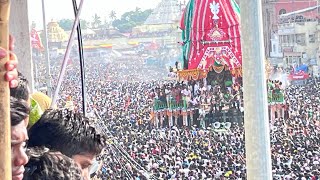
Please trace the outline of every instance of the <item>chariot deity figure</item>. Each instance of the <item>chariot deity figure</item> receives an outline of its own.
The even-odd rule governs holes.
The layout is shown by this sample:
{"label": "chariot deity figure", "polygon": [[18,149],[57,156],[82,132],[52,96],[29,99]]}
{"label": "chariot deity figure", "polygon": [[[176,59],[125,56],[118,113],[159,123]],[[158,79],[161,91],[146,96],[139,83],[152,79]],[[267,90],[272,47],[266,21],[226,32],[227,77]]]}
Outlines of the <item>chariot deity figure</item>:
{"label": "chariot deity figure", "polygon": [[220,4],[215,2],[214,0],[210,5],[210,8],[213,15],[213,19],[212,17],[213,20],[218,20],[219,19],[218,14],[220,11]]}

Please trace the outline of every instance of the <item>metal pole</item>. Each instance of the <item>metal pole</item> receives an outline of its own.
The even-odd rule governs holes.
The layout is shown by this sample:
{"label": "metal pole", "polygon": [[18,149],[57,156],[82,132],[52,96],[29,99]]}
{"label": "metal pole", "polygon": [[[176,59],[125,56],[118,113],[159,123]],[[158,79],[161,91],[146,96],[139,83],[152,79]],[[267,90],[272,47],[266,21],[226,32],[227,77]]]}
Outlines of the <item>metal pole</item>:
{"label": "metal pole", "polygon": [[[35,89],[39,89],[39,83],[38,68],[38,60],[39,56],[38,52],[36,52],[37,56],[36,58],[33,58],[34,68],[35,69],[34,80],[35,83],[34,84]],[[36,51],[38,51],[37,49]]]}
{"label": "metal pole", "polygon": [[268,113],[267,94],[265,68],[265,60],[263,36],[262,7],[261,0],[241,0],[241,41],[243,57],[243,71],[244,105],[245,146],[246,150],[247,180],[271,180],[272,178],[271,158],[270,141],[269,126]]}
{"label": "metal pole", "polygon": [[75,34],[77,28],[79,23],[80,17],[81,12],[84,0],[81,0],[79,5],[78,12],[75,19],[71,33],[71,35],[70,35],[66,51],[61,69],[59,76],[58,82],[56,87],[52,102],[51,107],[52,108],[54,108],[57,102],[55,101],[57,101],[60,89],[64,76],[66,69],[66,68],[70,53],[72,47]]}
{"label": "metal pole", "polygon": [[47,75],[47,95],[50,97],[52,97],[51,88],[52,88],[51,83],[51,77],[50,64],[49,53],[48,55],[49,50],[48,46],[47,31],[46,17],[45,12],[45,4],[44,0],[42,0],[42,7],[43,23],[44,40],[45,56],[46,67]]}
{"label": "metal pole", "polygon": [[[86,93],[85,70],[85,66],[83,50],[82,34],[81,31],[81,24],[79,21],[79,24],[77,28],[78,44],[79,55],[80,63],[81,82],[82,92],[82,99],[83,115],[86,116],[86,111],[87,105],[86,107],[87,100]],[[76,0],[72,0],[73,4],[74,12],[76,18],[77,12],[78,14],[78,9]]]}

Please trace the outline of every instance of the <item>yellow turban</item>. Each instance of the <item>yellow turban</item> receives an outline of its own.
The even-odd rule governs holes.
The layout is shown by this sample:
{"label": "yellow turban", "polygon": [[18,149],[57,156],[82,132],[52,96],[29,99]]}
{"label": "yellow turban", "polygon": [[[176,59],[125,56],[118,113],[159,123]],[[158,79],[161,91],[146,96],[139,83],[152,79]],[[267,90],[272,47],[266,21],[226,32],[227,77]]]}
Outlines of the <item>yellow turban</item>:
{"label": "yellow turban", "polygon": [[30,96],[38,103],[38,104],[43,112],[50,108],[51,102],[52,102],[51,98],[44,94],[45,93],[39,92],[36,92]]}
{"label": "yellow turban", "polygon": [[48,108],[49,110],[52,100],[48,96],[41,92],[37,92],[33,94],[32,94],[30,99],[31,101],[31,111],[29,117],[29,124],[28,126],[29,128],[35,124],[41,117],[44,111],[45,112]]}
{"label": "yellow turban", "polygon": [[41,117],[43,113],[43,112],[38,103],[32,98],[30,98],[31,104],[31,110],[29,116],[29,122],[28,126],[29,128],[35,124]]}

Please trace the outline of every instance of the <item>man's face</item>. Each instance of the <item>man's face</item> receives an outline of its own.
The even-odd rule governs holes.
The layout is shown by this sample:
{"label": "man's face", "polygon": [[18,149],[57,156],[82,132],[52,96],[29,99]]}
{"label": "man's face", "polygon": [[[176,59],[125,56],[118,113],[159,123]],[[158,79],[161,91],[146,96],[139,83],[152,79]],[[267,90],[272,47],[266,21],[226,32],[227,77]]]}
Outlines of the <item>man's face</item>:
{"label": "man's face", "polygon": [[28,163],[28,158],[25,151],[26,149],[26,142],[28,139],[27,128],[27,122],[25,121],[21,121],[18,125],[14,126],[11,127],[11,144],[12,164],[12,180],[21,180],[23,177],[24,169],[24,165]]}
{"label": "man's face", "polygon": [[85,180],[89,180],[90,178],[89,169],[91,165],[92,165],[95,158],[95,155],[90,153],[84,153],[86,154],[82,154],[74,155],[72,158],[77,164],[80,168],[82,171],[82,176],[84,179]]}

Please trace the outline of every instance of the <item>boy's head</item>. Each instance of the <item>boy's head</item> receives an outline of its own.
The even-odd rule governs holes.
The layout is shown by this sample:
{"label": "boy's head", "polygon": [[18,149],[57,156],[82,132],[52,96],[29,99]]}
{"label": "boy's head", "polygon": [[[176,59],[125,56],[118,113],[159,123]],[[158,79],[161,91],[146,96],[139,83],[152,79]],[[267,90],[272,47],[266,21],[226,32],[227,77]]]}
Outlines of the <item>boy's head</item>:
{"label": "boy's head", "polygon": [[30,101],[29,100],[30,91],[28,85],[29,84],[27,79],[19,72],[18,73],[18,86],[15,88],[10,88],[10,96],[11,96],[18,99],[22,99],[26,101]]}
{"label": "boy's head", "polygon": [[14,180],[18,180],[22,179],[24,170],[24,165],[28,162],[28,158],[25,152],[26,144],[26,142],[28,139],[27,129],[28,121],[27,121],[30,110],[28,103],[24,100],[23,99],[19,99],[19,100],[11,96],[10,101],[10,108],[11,130],[11,151],[12,157],[11,155],[12,161],[12,179]]}
{"label": "boy's head", "polygon": [[58,109],[56,110],[47,110],[42,116],[39,121],[32,126],[29,131],[29,138],[30,136],[29,145],[30,147],[41,146],[45,146],[53,150],[59,151],[69,157],[74,159],[76,163],[80,166],[85,176],[88,176],[88,169],[91,165],[96,156],[99,154],[105,145],[106,140],[104,136],[97,132],[91,121],[87,118],[83,117],[83,115],[79,113],[75,113],[66,109]]}
{"label": "boy's head", "polygon": [[81,170],[75,162],[70,158],[58,152],[49,151],[49,149],[42,147],[35,147],[37,148],[32,148],[28,150],[29,161],[26,166],[26,171],[24,175],[24,179],[27,180],[43,179],[50,180],[64,179],[65,180],[81,180],[82,178],[81,174]]}

